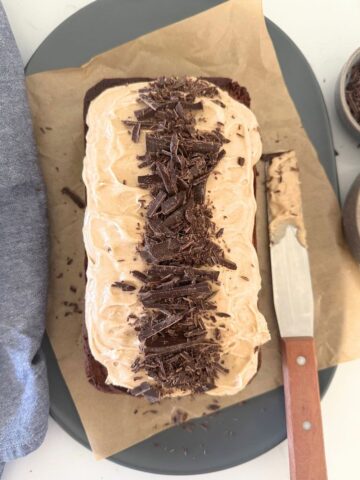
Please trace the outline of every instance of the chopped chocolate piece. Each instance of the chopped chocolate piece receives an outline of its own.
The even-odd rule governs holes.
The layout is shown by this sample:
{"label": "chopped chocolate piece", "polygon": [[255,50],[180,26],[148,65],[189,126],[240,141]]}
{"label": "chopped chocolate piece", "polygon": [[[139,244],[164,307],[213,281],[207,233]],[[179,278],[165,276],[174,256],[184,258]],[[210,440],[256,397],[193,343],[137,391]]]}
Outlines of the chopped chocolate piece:
{"label": "chopped chocolate piece", "polygon": [[216,312],[215,315],[219,317],[230,317],[232,316],[228,314],[223,312]]}
{"label": "chopped chocolate piece", "polygon": [[149,205],[146,213],[149,218],[153,217],[162,204],[166,197],[166,193],[162,190],[160,190],[156,197],[153,199]]}
{"label": "chopped chocolate piece", "polygon": [[198,141],[194,140],[190,140],[182,143],[181,146],[186,149],[188,153],[217,153],[218,150],[220,145],[219,143],[203,141]]}
{"label": "chopped chocolate piece", "polygon": [[155,235],[156,236],[160,236],[160,237],[164,235],[171,234],[171,232],[163,221],[158,218],[150,218],[148,221],[148,225],[152,231]]}
{"label": "chopped chocolate piece", "polygon": [[143,394],[151,389],[151,385],[147,382],[142,382],[140,385],[131,390],[130,391],[131,395],[136,396],[143,395]]}
{"label": "chopped chocolate piece", "polygon": [[132,273],[132,275],[136,278],[143,282],[146,282],[148,279],[147,275],[142,272],[135,270],[130,272]]}
{"label": "chopped chocolate piece", "polygon": [[157,166],[157,170],[166,190],[169,194],[171,194],[176,193],[177,189],[176,180],[176,176],[175,179],[172,170],[171,172],[169,166],[166,167],[164,164],[158,163]]}
{"label": "chopped chocolate piece", "polygon": [[136,287],[130,283],[123,281],[115,281],[111,286],[115,288],[119,288],[124,291],[128,292],[136,290]]}
{"label": "chopped chocolate piece", "polygon": [[169,197],[167,200],[162,203],[161,207],[161,211],[164,215],[168,215],[174,211],[185,202],[185,193],[184,191],[180,191],[177,195]]}
{"label": "chopped chocolate piece", "polygon": [[206,331],[202,329],[195,329],[184,333],[184,337],[187,338],[195,337],[204,336],[206,335]]}
{"label": "chopped chocolate piece", "polygon": [[150,128],[154,126],[154,122],[152,121],[148,121],[122,120],[122,123],[127,126],[134,126],[140,122],[141,128]]}
{"label": "chopped chocolate piece", "polygon": [[195,103],[187,102],[182,102],[182,104],[183,108],[191,110],[202,110],[203,108],[203,103],[200,101],[199,101]]}
{"label": "chopped chocolate piece", "polygon": [[177,135],[178,134],[174,133],[171,138],[170,145],[170,150],[171,154],[177,154],[179,144],[179,140]]}
{"label": "chopped chocolate piece", "polygon": [[216,235],[215,233],[216,238],[220,238],[223,234],[224,232],[224,228],[220,228],[216,233]]}
{"label": "chopped chocolate piece", "polygon": [[139,139],[140,139],[140,135],[141,123],[139,122],[135,124],[132,130],[132,140],[134,143],[138,143]]}
{"label": "chopped chocolate piece", "polygon": [[154,135],[152,135],[146,134],[146,151],[149,153],[158,153],[162,151],[163,150],[168,150],[170,144],[170,140],[167,136],[164,140],[164,138],[160,138]]}
{"label": "chopped chocolate piece", "polygon": [[143,103],[144,103],[153,110],[155,111],[159,108],[159,104],[157,103],[147,96],[142,94],[140,94],[139,97]]}
{"label": "chopped chocolate piece", "polygon": [[180,245],[176,239],[168,239],[163,242],[151,245],[147,245],[143,251],[146,251],[148,257],[154,262],[158,262],[173,259],[176,254],[178,253]]}
{"label": "chopped chocolate piece", "polygon": [[223,108],[227,107],[226,106],[221,100],[216,99],[211,101],[215,102],[214,103],[222,107]]}
{"label": "chopped chocolate piece", "polygon": [[138,176],[138,180],[139,186],[143,188],[147,188],[157,184],[159,184],[161,183],[161,179],[158,175],[154,174],[155,175],[150,175]]}
{"label": "chopped chocolate piece", "polygon": [[144,396],[148,402],[152,404],[155,403],[159,402],[161,393],[159,389],[153,387],[144,392]]}
{"label": "chopped chocolate piece", "polygon": [[232,270],[236,270],[237,269],[237,265],[233,262],[230,260],[224,258],[219,260],[219,263],[227,268]]}
{"label": "chopped chocolate piece", "polygon": [[61,193],[68,196],[80,209],[84,209],[86,205],[85,203],[79,195],[67,187],[63,187],[61,191]]}
{"label": "chopped chocolate piece", "polygon": [[229,369],[228,369],[224,367],[219,363],[215,366],[215,368],[223,373],[229,373]]}
{"label": "chopped chocolate piece", "polygon": [[167,317],[163,320],[158,322],[157,324],[149,325],[148,325],[140,331],[139,338],[140,341],[143,341],[166,329],[180,321],[183,317],[183,314],[178,314],[174,315],[171,315]]}
{"label": "chopped chocolate piece", "polygon": [[134,113],[137,119],[138,120],[142,120],[147,119],[153,116],[154,115],[154,111],[152,108],[148,107],[138,110],[137,109]]}
{"label": "chopped chocolate piece", "polygon": [[244,157],[240,157],[240,155],[237,160],[238,164],[241,166],[243,166],[245,164],[245,160]]}
{"label": "chopped chocolate piece", "polygon": [[150,275],[162,275],[160,274],[168,275],[169,273],[176,274],[181,274],[186,276],[190,278],[199,277],[204,277],[214,281],[217,281],[219,275],[219,271],[211,270],[206,270],[194,268],[186,266],[161,265],[152,265],[147,273]]}
{"label": "chopped chocolate piece", "polygon": [[146,300],[157,300],[189,296],[202,296],[211,292],[211,289],[208,283],[203,282],[192,285],[177,287],[166,289],[164,289],[142,293],[140,291],[140,297],[143,302],[146,302]]}
{"label": "chopped chocolate piece", "polygon": [[217,160],[218,162],[225,156],[226,152],[223,148],[222,150],[220,150],[217,156]]}
{"label": "chopped chocolate piece", "polygon": [[195,202],[199,204],[204,202],[205,196],[205,184],[203,183],[198,183],[193,190],[194,198]]}
{"label": "chopped chocolate piece", "polygon": [[176,113],[180,116],[178,117],[185,118],[185,114],[184,109],[181,103],[182,102],[178,102],[175,107],[175,109]]}
{"label": "chopped chocolate piece", "polygon": [[146,347],[145,350],[146,354],[151,355],[155,355],[173,353],[181,351],[185,349],[193,348],[194,346],[198,346],[202,345],[204,346],[209,345],[213,345],[213,343],[207,342],[201,340],[195,339],[197,340],[191,340],[184,342],[173,344],[161,346],[156,346]]}
{"label": "chopped chocolate piece", "polygon": [[221,337],[221,333],[220,329],[216,327],[214,331],[214,334],[215,338],[217,341],[220,340]]}

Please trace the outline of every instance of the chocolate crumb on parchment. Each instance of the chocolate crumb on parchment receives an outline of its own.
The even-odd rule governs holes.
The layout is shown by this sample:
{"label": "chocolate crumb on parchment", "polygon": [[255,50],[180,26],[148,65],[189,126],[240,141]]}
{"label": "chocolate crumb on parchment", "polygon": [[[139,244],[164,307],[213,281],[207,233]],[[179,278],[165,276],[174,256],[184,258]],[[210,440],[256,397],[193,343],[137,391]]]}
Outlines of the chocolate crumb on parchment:
{"label": "chocolate crumb on parchment", "polygon": [[61,191],[62,194],[68,196],[80,209],[84,209],[86,205],[82,198],[76,193],[71,190],[71,189],[67,187],[63,187]]}
{"label": "chocolate crumb on parchment", "polygon": [[[226,152],[221,146],[228,142],[218,127],[212,131],[202,131],[196,128],[195,111],[203,110],[203,103],[195,100],[199,97],[207,97],[224,109],[217,87],[200,79],[163,77],[150,83],[148,87],[139,91],[138,101],[140,108],[134,112],[136,120],[123,120],[124,124],[132,129],[131,139],[136,143],[144,135],[146,150],[143,155],[138,156],[139,167],[149,167],[152,172],[138,177],[138,186],[149,191],[152,199],[146,210],[144,231],[137,250],[148,266],[144,272],[132,271],[133,276],[143,283],[137,294],[143,306],[143,311],[135,326],[141,344],[139,356],[132,366],[133,372],[145,371],[147,375],[155,380],[155,385],[144,382],[129,392],[136,396],[143,395],[151,401],[159,399],[164,391],[170,392],[175,389],[194,392],[203,392],[213,388],[218,374],[228,372],[220,363],[219,331],[214,335],[208,336],[204,321],[209,311],[216,312],[216,306],[212,300],[219,274],[215,267],[220,265],[229,269],[236,269],[237,265],[227,257],[217,241],[222,235],[224,230],[213,223],[211,207],[205,199],[206,181]],[[136,288],[127,282],[115,282],[112,286],[130,292]],[[229,317],[227,313],[217,312],[218,316]]]}

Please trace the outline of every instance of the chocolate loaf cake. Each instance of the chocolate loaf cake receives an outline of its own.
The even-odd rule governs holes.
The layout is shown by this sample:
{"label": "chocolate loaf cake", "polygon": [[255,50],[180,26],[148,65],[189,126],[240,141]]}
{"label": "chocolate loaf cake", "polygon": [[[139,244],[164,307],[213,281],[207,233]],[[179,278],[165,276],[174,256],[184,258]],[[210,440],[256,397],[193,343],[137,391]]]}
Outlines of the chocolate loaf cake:
{"label": "chocolate loaf cake", "polygon": [[256,253],[252,243],[256,205],[253,184],[253,167],[261,154],[261,143],[256,120],[249,108],[250,100],[247,90],[227,78],[182,78],[170,77],[153,80],[140,78],[103,80],[87,92],[84,102],[84,119],[87,142],[83,174],[88,201],[84,224],[84,238],[88,261],[84,334],[87,377],[97,389],[114,393],[123,391],[136,396],[144,394],[149,400],[203,392],[213,395],[233,394],[244,388],[258,370],[258,348],[270,338],[266,324],[256,307],[260,281]]}

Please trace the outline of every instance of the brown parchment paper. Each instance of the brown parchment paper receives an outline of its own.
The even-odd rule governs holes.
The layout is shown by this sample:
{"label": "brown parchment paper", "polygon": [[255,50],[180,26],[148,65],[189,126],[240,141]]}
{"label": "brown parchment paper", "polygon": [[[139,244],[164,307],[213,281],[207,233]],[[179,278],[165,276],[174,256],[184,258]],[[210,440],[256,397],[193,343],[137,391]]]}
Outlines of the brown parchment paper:
{"label": "brown parchment paper", "polygon": [[[233,0],[196,16],[144,36],[96,57],[82,67],[35,74],[27,79],[27,83],[41,164],[48,192],[51,242],[51,267],[48,310],[47,330],[61,370],[79,413],[96,458],[103,458],[128,447],[168,427],[172,410],[179,407],[188,411],[190,418],[202,415],[211,401],[209,396],[162,401],[159,405],[149,407],[145,400],[124,395],[103,394],[94,389],[86,380],[81,339],[81,325],[83,314],[75,312],[83,309],[84,285],[84,254],[81,230],[84,212],[60,192],[65,185],[84,198],[84,189],[81,178],[84,149],[82,113],[84,92],[100,80],[107,77],[156,76],[167,74],[229,76],[248,88],[252,98],[252,107],[260,123],[265,152],[295,149],[300,163],[305,220],[307,230],[315,304],[316,341],[320,369],[360,357],[360,276],[358,267],[351,258],[343,240],[338,202],[314,150],[301,125],[301,121],[285,86],[273,47],[265,26],[260,0]],[[262,171],[257,183],[257,239],[263,286],[258,304],[266,317],[272,334],[272,340],[263,349],[262,367],[254,381],[239,395],[217,399],[222,408],[278,387],[282,381],[277,329],[272,303]],[[156,409],[157,413],[145,413],[149,408]]]}

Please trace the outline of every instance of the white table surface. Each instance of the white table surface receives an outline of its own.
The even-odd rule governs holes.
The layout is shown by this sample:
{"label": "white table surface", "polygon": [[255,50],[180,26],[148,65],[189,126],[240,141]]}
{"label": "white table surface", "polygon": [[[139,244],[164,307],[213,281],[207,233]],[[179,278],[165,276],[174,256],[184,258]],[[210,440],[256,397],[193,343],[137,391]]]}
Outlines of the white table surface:
{"label": "white table surface", "polygon": [[[263,0],[265,14],[279,26],[292,38],[308,59],[320,83],[328,109],[333,131],[335,146],[338,153],[337,161],[342,201],[354,177],[360,172],[360,151],[357,147],[357,142],[345,132],[336,115],[333,101],[336,78],[343,64],[354,50],[360,46],[360,2],[356,0],[291,0]],[[171,479],[175,477],[146,474],[121,467],[106,460],[97,462],[89,451],[69,437],[53,420],[49,418],[49,429],[44,443],[36,452],[8,464],[4,470],[3,480],[73,480],[84,477],[88,480],[149,480],[157,478]],[[360,360],[339,366],[334,380],[322,403],[324,428],[329,476],[329,480],[355,480],[359,478],[358,465],[360,438]],[[43,40],[60,22],[88,3],[92,0],[2,0],[25,63]],[[248,463],[225,471],[201,476],[207,480],[227,479],[266,480],[287,480],[289,476],[288,466],[287,443],[283,442],[276,448]]]}

